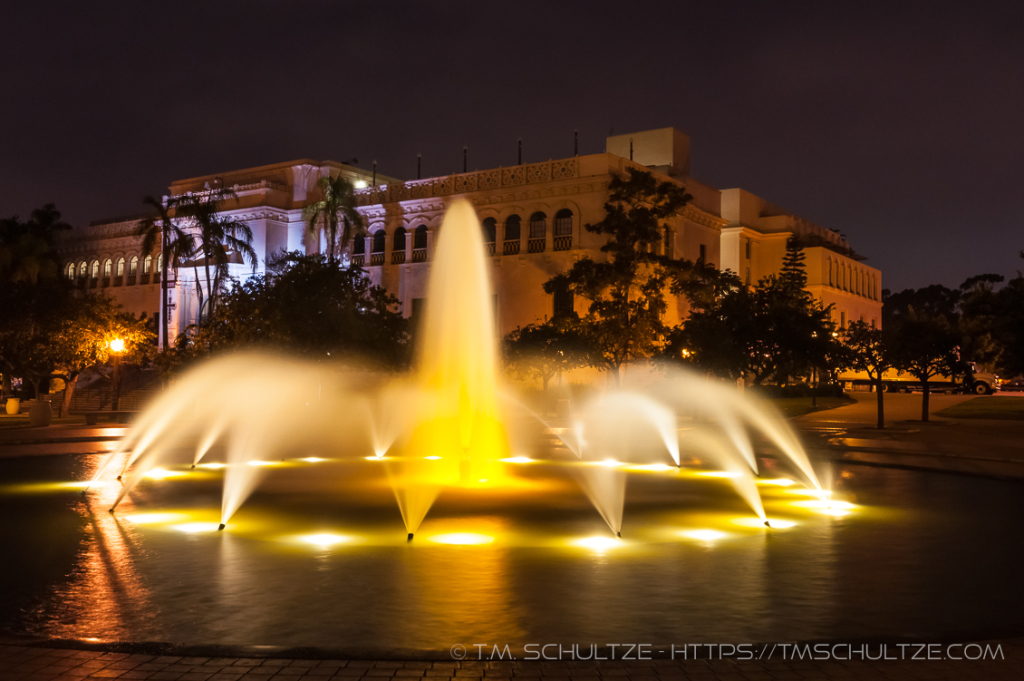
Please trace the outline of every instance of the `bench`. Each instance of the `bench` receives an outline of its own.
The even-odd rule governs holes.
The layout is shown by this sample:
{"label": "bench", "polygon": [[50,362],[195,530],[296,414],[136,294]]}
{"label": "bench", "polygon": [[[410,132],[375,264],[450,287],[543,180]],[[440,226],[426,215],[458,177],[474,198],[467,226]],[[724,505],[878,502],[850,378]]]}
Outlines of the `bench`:
{"label": "bench", "polygon": [[98,411],[79,412],[85,416],[87,425],[94,426],[101,418],[118,422],[116,423],[126,424],[134,415],[138,413],[136,410],[104,410]]}

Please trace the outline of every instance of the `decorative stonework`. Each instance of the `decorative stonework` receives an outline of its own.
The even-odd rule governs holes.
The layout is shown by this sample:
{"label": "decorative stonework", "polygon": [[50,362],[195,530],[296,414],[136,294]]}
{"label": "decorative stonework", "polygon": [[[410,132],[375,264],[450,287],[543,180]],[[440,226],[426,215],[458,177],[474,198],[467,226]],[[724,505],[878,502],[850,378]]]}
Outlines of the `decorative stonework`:
{"label": "decorative stonework", "polygon": [[541,164],[534,164],[526,166],[526,181],[529,183],[533,183],[550,181],[551,177],[551,163],[543,163]]}
{"label": "decorative stonework", "polygon": [[525,181],[525,173],[523,167],[515,167],[502,169],[502,186],[513,186],[523,184]]}

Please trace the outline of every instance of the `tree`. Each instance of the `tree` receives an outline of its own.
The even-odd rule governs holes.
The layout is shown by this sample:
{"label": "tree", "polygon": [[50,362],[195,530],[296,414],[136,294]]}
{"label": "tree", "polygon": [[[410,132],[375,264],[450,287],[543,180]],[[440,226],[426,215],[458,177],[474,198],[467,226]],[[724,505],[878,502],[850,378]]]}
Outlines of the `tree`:
{"label": "tree", "polygon": [[560,373],[591,365],[590,350],[579,319],[574,316],[556,318],[542,324],[533,324],[516,329],[505,337],[503,345],[503,354],[506,366],[510,371],[521,378],[531,377],[540,379],[545,393],[551,378]]}
{"label": "tree", "polygon": [[911,373],[922,383],[923,390],[922,411],[922,421],[929,421],[930,379],[938,375],[954,376],[963,373],[964,367],[959,354],[959,337],[955,328],[944,315],[934,315],[927,312],[922,312],[910,307],[902,318],[891,323],[891,359],[895,368]]}
{"label": "tree", "polygon": [[893,365],[883,330],[872,327],[861,321],[851,322],[845,333],[843,339],[848,351],[844,364],[848,368],[866,373],[875,388],[877,401],[877,428],[884,429],[884,390],[883,376]]}
{"label": "tree", "polygon": [[[353,230],[360,230],[363,225],[362,217],[356,208],[357,204],[353,185],[340,174],[334,177],[329,174],[318,178],[317,185],[321,196],[320,200],[308,205],[303,211],[303,215],[306,220],[310,234],[318,235],[318,226],[326,236],[328,263],[334,263],[339,245],[346,246],[353,236]],[[339,220],[341,224],[341,230],[339,235]]]}
{"label": "tree", "polygon": [[283,350],[319,361],[344,361],[386,368],[402,368],[408,365],[410,354],[408,324],[398,311],[398,301],[383,288],[373,285],[361,268],[342,268],[338,262],[330,263],[323,255],[308,255],[292,252],[271,263],[268,275],[256,275],[227,292],[207,322],[178,337],[173,347],[156,359],[166,372],[173,373],[208,355],[240,348]]}
{"label": "tree", "polygon": [[34,285],[41,279],[56,279],[59,275],[60,259],[55,245],[59,233],[71,229],[70,225],[61,220],[61,214],[51,202],[33,211],[27,223],[20,221],[18,217],[0,220],[0,284],[27,282]]}
{"label": "tree", "polygon": [[609,185],[610,197],[604,207],[606,214],[602,221],[584,226],[589,232],[609,237],[600,250],[609,257],[604,263],[583,257],[569,270],[550,279],[543,288],[548,293],[564,291],[588,300],[590,305],[582,321],[582,330],[592,351],[592,365],[611,371],[618,386],[621,380],[621,366],[627,362],[651,357],[660,351],[669,329],[661,320],[667,308],[666,293],[698,296],[722,287],[721,279],[730,277],[716,272],[713,268],[657,253],[668,229],[666,221],[679,214],[692,197],[682,187],[671,182],[660,182],[650,173],[629,168],[625,176],[613,178]]}
{"label": "tree", "polygon": [[147,195],[143,201],[157,213],[143,220],[137,233],[143,237],[142,252],[147,255],[154,251],[157,239],[160,238],[161,278],[161,310],[162,318],[159,323],[162,333],[162,347],[169,348],[169,310],[167,298],[169,271],[172,267],[176,269],[193,255],[195,245],[191,236],[184,231],[172,218],[170,214],[174,207],[174,197],[165,203]]}
{"label": "tree", "polygon": [[778,278],[781,285],[794,292],[803,292],[807,284],[806,268],[804,262],[805,258],[801,241],[796,236],[791,236],[787,241],[785,254],[782,267]]}
{"label": "tree", "polygon": [[[238,200],[233,191],[225,189],[216,189],[205,195],[185,194],[174,198],[174,218],[182,221],[195,244],[192,250],[193,266],[196,275],[200,317],[210,317],[215,309],[229,275],[228,264],[250,262],[254,273],[258,264],[258,258],[252,246],[253,234],[251,228],[243,221],[221,215],[222,205],[229,199]],[[198,277],[199,255],[205,274],[206,289],[205,293]]]}
{"label": "tree", "polygon": [[808,375],[812,369],[831,371],[836,367],[838,354],[834,337],[835,326],[831,318],[831,306],[825,307],[802,289],[795,289],[792,283],[771,275],[764,278],[752,289],[741,285],[728,292],[712,305],[691,311],[689,316],[672,335],[669,352],[674,357],[715,375],[733,379],[749,375],[757,386],[771,380],[784,385],[793,377]]}

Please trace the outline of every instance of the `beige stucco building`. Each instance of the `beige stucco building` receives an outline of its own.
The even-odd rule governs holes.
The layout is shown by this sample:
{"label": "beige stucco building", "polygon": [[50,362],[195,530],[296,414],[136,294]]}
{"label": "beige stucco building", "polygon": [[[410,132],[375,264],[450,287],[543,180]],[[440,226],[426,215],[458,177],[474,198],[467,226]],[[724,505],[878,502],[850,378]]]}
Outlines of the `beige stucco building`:
{"label": "beige stucco building", "polygon": [[[668,128],[607,138],[606,153],[403,182],[344,164],[303,160],[177,181],[170,186],[170,194],[201,193],[227,187],[237,192],[238,204],[224,211],[250,225],[261,272],[269,256],[286,249],[320,253],[323,242],[308,233],[301,211],[314,199],[317,179],[326,173],[343,175],[353,182],[368,234],[350,247],[352,264],[364,267],[371,280],[385,287],[401,301],[403,315],[415,315],[424,299],[428,274],[433,264],[433,247],[446,206],[458,197],[472,201],[484,226],[495,294],[499,332],[505,334],[520,326],[552,317],[558,304],[584,311],[584,301],[558,300],[541,290],[543,283],[582,257],[601,258],[602,237],[586,232],[584,225],[602,220],[610,180],[632,166],[684,185],[693,198],[682,214],[671,220],[661,249],[674,257],[703,261],[733,271],[750,284],[780,270],[787,237],[798,234],[805,243],[808,290],[827,304],[834,304],[837,324],[859,319],[878,324],[881,318],[881,272],[862,263],[843,236],[791,214],[742,189],[718,190],[689,176],[690,138],[675,129]],[[157,255],[142,254],[137,218],[98,222],[73,231],[63,244],[66,274],[88,290],[106,292],[132,313],[152,316],[161,309]],[[195,271],[183,267],[174,274],[167,301],[172,338],[199,316]],[[674,325],[687,316],[686,299],[678,298],[670,306],[667,322]],[[253,273],[251,264],[231,264],[233,277],[244,278]]]}

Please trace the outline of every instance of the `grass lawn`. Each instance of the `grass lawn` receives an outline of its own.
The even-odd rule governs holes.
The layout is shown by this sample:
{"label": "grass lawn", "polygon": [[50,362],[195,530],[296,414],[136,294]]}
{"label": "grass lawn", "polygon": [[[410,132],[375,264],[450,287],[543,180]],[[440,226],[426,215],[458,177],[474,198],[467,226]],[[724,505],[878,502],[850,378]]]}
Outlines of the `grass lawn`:
{"label": "grass lawn", "polygon": [[987,396],[971,399],[937,412],[936,415],[953,418],[965,418],[1011,420],[1024,420],[1024,397]]}
{"label": "grass lawn", "polygon": [[787,418],[792,418],[819,411],[827,410],[849,405],[855,402],[852,398],[845,396],[841,397],[817,397],[817,407],[812,407],[812,398],[808,397],[792,398],[773,398],[769,401]]}

